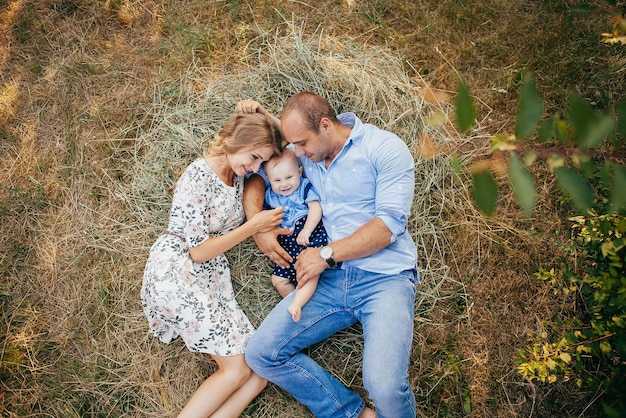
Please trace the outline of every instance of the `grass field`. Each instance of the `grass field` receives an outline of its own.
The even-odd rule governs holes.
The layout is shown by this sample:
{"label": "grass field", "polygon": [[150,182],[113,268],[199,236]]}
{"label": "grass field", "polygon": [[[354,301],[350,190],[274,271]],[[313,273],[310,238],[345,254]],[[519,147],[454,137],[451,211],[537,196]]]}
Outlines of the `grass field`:
{"label": "grass field", "polygon": [[[465,181],[450,168],[453,155],[468,163],[485,152],[490,136],[512,132],[521,71],[531,70],[550,112],[563,109],[570,93],[576,92],[603,109],[624,98],[626,53],[623,47],[599,43],[601,33],[609,30],[614,9],[601,0],[581,9],[576,1],[513,2],[501,0],[465,1],[381,0],[256,1],[0,0],[0,303],[0,416],[70,417],[174,416],[214,366],[205,358],[189,353],[180,340],[166,346],[149,335],[139,300],[142,272],[150,245],[166,225],[172,184],[242,98],[255,98],[278,114],[286,97],[303,89],[325,93],[339,111],[353,111],[365,120],[395,132],[408,142],[416,158],[416,192],[409,228],[418,245],[422,283],[419,289],[410,376],[418,402],[419,417],[543,417],[598,416],[595,394],[577,391],[573,384],[542,385],[522,379],[515,371],[514,355],[530,333],[543,330],[543,322],[557,318],[568,308],[549,286],[532,278],[535,271],[551,264],[566,233],[568,212],[550,177],[539,174],[539,202],[533,218],[525,218],[505,189],[495,216],[486,219],[473,208]],[[238,300],[254,324],[259,324],[279,298],[269,284],[270,263],[249,240],[229,252]],[[360,377],[361,331],[355,326],[310,349],[310,355],[365,397]],[[245,417],[309,417],[311,413],[272,384],[248,408]],[[453,98],[459,76],[465,79],[477,102],[478,124],[468,135],[460,135],[453,125]],[[441,152],[431,156],[422,144],[433,143]]]}

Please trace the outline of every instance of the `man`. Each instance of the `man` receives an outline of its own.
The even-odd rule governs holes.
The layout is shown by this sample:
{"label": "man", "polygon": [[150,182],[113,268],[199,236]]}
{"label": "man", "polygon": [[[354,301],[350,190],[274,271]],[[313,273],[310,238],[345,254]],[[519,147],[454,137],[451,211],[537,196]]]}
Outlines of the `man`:
{"label": "man", "polygon": [[[408,378],[408,370],[413,332],[415,285],[419,283],[415,245],[406,228],[414,192],[414,161],[405,143],[394,134],[363,123],[351,112],[337,116],[328,102],[320,96],[309,92],[301,92],[289,99],[283,110],[279,123],[284,138],[292,144],[303,165],[303,172],[320,195],[323,212],[323,223],[329,238],[329,245],[321,248],[308,248],[299,255],[295,264],[298,287],[319,276],[318,288],[304,308],[299,322],[294,322],[287,309],[295,293],[290,294],[274,308],[253,336],[246,350],[246,360],[255,372],[283,388],[304,404],[318,417],[363,417],[406,418],[415,416],[415,399]],[[363,381],[377,412],[366,407],[364,401],[301,351],[306,348],[357,322],[362,322],[364,338]],[[291,259],[275,241],[277,232],[255,236],[258,247],[278,265],[287,265]],[[253,179],[246,186],[244,201],[247,217],[262,209],[264,182]],[[240,103],[240,111],[269,113],[256,102],[247,101]]]}

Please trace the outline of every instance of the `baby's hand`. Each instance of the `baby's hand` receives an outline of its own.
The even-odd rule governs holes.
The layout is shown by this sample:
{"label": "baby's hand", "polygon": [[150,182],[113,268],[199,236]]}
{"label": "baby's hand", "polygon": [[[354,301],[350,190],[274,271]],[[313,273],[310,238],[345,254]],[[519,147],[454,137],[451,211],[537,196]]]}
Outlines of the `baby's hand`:
{"label": "baby's hand", "polygon": [[296,239],[296,241],[299,245],[303,246],[307,246],[310,244],[309,240],[310,236],[309,232],[302,230],[298,235]]}

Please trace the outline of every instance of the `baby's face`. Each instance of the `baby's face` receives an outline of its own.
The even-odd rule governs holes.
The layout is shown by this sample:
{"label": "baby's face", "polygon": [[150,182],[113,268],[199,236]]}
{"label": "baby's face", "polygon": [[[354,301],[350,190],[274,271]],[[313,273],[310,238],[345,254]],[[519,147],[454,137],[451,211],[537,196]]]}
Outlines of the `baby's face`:
{"label": "baby's face", "polygon": [[269,171],[266,168],[266,173],[271,186],[274,192],[281,195],[287,196],[294,192],[298,187],[300,183],[301,171],[301,167],[295,162],[290,159],[286,159],[280,161],[277,165],[273,166]]}

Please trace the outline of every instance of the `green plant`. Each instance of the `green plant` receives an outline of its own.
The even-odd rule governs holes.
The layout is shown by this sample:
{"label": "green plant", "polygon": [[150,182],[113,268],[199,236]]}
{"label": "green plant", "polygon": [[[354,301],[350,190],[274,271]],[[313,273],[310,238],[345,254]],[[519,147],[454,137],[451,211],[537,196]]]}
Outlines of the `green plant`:
{"label": "green plant", "polygon": [[[543,111],[543,102],[539,99],[532,76],[527,72],[523,78],[516,117],[515,134],[499,134],[491,139],[490,158],[473,163],[468,169],[472,177],[473,196],[478,208],[487,215],[492,215],[497,204],[499,186],[493,173],[500,164],[502,154],[508,155],[507,175],[516,199],[527,216],[531,215],[537,199],[536,187],[529,167],[542,157],[556,178],[558,187],[568,196],[575,208],[582,214],[593,208],[597,201],[605,198],[609,200],[608,212],[616,213],[626,209],[626,195],[622,192],[626,187],[626,168],[614,158],[609,158],[613,150],[618,155],[626,137],[626,100],[615,107],[617,122],[611,114],[595,109],[586,101],[577,95],[570,96],[567,118],[563,118],[558,114],[552,115],[539,124]],[[461,132],[468,132],[473,126],[475,110],[471,96],[464,82],[459,82],[456,100],[456,122]],[[520,142],[535,133],[538,141],[549,146],[532,147]],[[609,193],[605,196],[598,194],[599,189]],[[598,171],[604,173],[601,177],[593,178]]]}
{"label": "green plant", "polygon": [[626,386],[626,237],[626,215],[604,215],[580,216],[571,218],[573,237],[566,256],[559,260],[557,269],[541,270],[535,274],[537,278],[551,283],[555,289],[575,298],[570,318],[550,325],[550,331],[534,337],[530,345],[517,351],[518,372],[528,379],[552,384],[560,379],[567,381],[573,379],[578,387],[600,393],[603,411],[609,417],[623,416],[626,411],[626,397],[622,389]]}
{"label": "green plant", "polygon": [[[566,253],[553,268],[540,270],[535,276],[548,283],[571,300],[572,306],[564,318],[547,324],[548,331],[538,335],[532,335],[530,344],[517,352],[518,372],[526,378],[549,384],[561,381],[574,381],[579,389],[592,392],[607,417],[617,417],[626,415],[626,397],[623,390],[626,385],[626,217],[626,173],[623,150],[626,137],[626,100],[608,109],[598,109],[577,94],[570,95],[564,118],[558,112],[544,119],[544,104],[538,95],[531,73],[522,75],[514,133],[493,136],[487,157],[467,167],[472,179],[472,194],[477,207],[486,215],[492,215],[498,203],[500,185],[495,174],[508,178],[515,199],[527,217],[532,215],[538,196],[531,167],[539,161],[545,161],[559,189],[580,215],[572,218],[572,240],[566,249]],[[463,135],[473,128],[476,111],[468,86],[462,81],[458,85],[455,105],[457,126]],[[624,19],[620,15],[611,34],[605,34],[604,43],[623,43]],[[458,159],[454,164],[461,167]]]}
{"label": "green plant", "polygon": [[[626,101],[615,106],[616,120],[610,113],[594,109],[588,102],[575,95],[570,98],[567,116],[553,115],[539,123],[543,113],[543,103],[538,97],[532,77],[526,73],[522,82],[514,134],[497,136],[491,139],[490,158],[475,162],[469,169],[472,179],[474,201],[483,214],[492,215],[497,204],[499,184],[494,175],[503,154],[508,155],[507,176],[516,199],[526,215],[531,216],[537,199],[536,186],[529,167],[543,156],[556,180],[557,185],[581,216],[571,218],[573,235],[565,257],[559,260],[555,268],[539,270],[536,277],[550,283],[555,290],[572,298],[573,306],[566,319],[547,324],[549,331],[531,337],[531,343],[517,352],[518,373],[527,378],[549,384],[559,381],[574,381],[579,389],[596,393],[606,417],[618,417],[626,414],[626,397],[623,392],[626,381],[626,196],[623,191],[626,187],[626,169],[620,154],[626,134]],[[475,111],[468,88],[460,82],[456,98],[457,124],[461,132],[467,132],[472,128]],[[546,147],[532,147],[520,141],[533,135]]]}
{"label": "green plant", "polygon": [[[607,417],[618,417],[626,414],[626,397],[623,392],[626,382],[626,240],[626,197],[623,192],[626,187],[626,172],[619,154],[625,138],[626,101],[616,106],[617,122],[609,112],[598,111],[577,95],[570,97],[567,118],[562,118],[557,113],[539,124],[544,107],[537,95],[533,79],[526,73],[522,84],[514,134],[497,136],[491,139],[490,158],[475,163],[469,168],[472,178],[474,201],[483,214],[491,215],[497,206],[499,185],[494,174],[503,153],[508,155],[507,176],[516,199],[526,215],[530,216],[536,203],[537,194],[533,176],[528,168],[543,154],[557,185],[581,216],[570,218],[574,240],[556,268],[539,270],[536,276],[554,286],[555,290],[573,297],[573,307],[567,319],[548,323],[549,332],[531,336],[531,343],[517,352],[518,373],[527,378],[549,384],[574,380],[578,388],[595,392]],[[475,110],[467,87],[461,82],[457,94],[457,125],[463,133],[470,131]],[[549,148],[532,148],[520,141],[534,134],[541,144],[549,144]]]}

